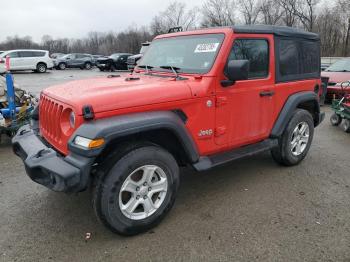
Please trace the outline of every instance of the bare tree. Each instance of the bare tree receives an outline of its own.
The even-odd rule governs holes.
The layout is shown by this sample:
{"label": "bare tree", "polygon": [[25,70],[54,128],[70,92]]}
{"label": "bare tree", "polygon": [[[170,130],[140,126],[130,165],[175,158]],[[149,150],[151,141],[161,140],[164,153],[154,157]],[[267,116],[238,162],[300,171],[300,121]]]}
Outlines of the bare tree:
{"label": "bare tree", "polygon": [[243,16],[245,24],[249,25],[254,24],[256,23],[261,10],[260,8],[260,4],[258,0],[238,0],[239,8],[239,10]]}
{"label": "bare tree", "polygon": [[283,11],[281,6],[278,1],[279,0],[264,0],[263,2],[262,0],[260,7],[262,19],[261,23],[272,25],[280,24],[283,16]]}
{"label": "bare tree", "polygon": [[166,33],[171,27],[182,26],[185,31],[196,26],[197,18],[197,14],[194,9],[190,10],[185,9],[187,8],[185,3],[175,1],[170,4],[165,10],[158,15],[154,17],[151,23],[151,29],[154,35],[157,35],[162,33]]}
{"label": "bare tree", "polygon": [[295,5],[293,5],[294,10],[294,14],[299,18],[299,20],[303,25],[305,29],[309,31],[313,31],[316,18],[316,14],[315,10],[316,6],[320,1],[321,0],[297,0]]}
{"label": "bare tree", "polygon": [[350,53],[350,6],[350,2],[347,0],[338,0],[338,5],[337,3],[336,11],[339,15],[341,22],[340,27],[342,28],[343,32],[343,43],[342,54],[347,57]]}
{"label": "bare tree", "polygon": [[283,11],[282,22],[283,20],[284,25],[289,26],[293,26],[295,25],[297,21],[297,16],[296,18],[295,12],[297,1],[298,0],[279,0],[278,3],[281,7]]}
{"label": "bare tree", "polygon": [[202,18],[201,25],[204,27],[222,26],[226,26],[235,24],[235,12],[234,14],[235,6],[235,1],[233,0],[208,0],[204,2],[204,3],[201,10],[202,12]]}

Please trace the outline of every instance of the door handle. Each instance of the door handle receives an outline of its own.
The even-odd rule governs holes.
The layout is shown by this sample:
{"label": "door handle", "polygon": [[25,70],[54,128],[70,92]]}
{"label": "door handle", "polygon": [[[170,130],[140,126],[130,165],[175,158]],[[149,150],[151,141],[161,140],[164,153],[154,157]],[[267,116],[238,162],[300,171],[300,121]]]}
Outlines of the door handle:
{"label": "door handle", "polygon": [[264,91],[260,92],[260,97],[272,96],[276,93],[273,91]]}

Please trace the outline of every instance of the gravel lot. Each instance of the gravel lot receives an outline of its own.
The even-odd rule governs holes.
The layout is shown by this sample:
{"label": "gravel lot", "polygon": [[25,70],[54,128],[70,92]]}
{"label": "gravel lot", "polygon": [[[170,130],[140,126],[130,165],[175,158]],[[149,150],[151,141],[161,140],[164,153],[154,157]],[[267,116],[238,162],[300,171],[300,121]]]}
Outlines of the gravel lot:
{"label": "gravel lot", "polygon": [[[350,261],[350,135],[329,124],[330,108],[323,107],[327,114],[326,119],[316,131],[313,145],[307,158],[298,166],[290,168],[281,167],[275,164],[268,153],[234,162],[228,165],[203,173],[197,173],[189,169],[183,170],[178,198],[173,209],[162,223],[151,232],[127,238],[113,234],[102,226],[95,217],[90,204],[90,191],[73,195],[52,192],[43,187],[32,182],[26,175],[20,159],[13,156],[9,139],[3,139],[0,148],[0,261],[201,261]],[[103,74],[97,71],[65,70],[67,71],[53,71],[45,74],[23,73],[15,74],[15,79],[20,86],[37,94],[44,87],[61,82]],[[91,233],[91,239],[85,242],[85,236],[87,232]]]}

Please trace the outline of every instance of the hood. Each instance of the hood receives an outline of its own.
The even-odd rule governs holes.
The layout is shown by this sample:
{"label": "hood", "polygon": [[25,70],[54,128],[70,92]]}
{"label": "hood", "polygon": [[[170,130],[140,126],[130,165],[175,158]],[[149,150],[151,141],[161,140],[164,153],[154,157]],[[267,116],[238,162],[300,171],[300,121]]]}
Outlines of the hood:
{"label": "hood", "polygon": [[134,59],[138,59],[142,57],[144,55],[142,54],[138,54],[130,56],[127,58]]}
{"label": "hood", "polygon": [[179,100],[189,99],[193,96],[186,80],[176,81],[171,77],[162,77],[138,75],[131,76],[140,79],[128,81],[126,79],[132,75],[123,75],[125,76],[111,78],[103,77],[74,81],[63,84],[50,87],[44,90],[43,94],[69,105],[76,109],[78,114],[82,112],[81,108],[85,105],[91,105],[95,113],[98,113],[125,108],[162,103]]}
{"label": "hood", "polygon": [[321,74],[322,77],[329,77],[329,83],[340,83],[345,81],[349,81],[350,79],[350,72],[331,72],[323,71]]}
{"label": "hood", "polygon": [[112,58],[110,57],[100,57],[95,60],[97,61],[103,61],[112,60]]}

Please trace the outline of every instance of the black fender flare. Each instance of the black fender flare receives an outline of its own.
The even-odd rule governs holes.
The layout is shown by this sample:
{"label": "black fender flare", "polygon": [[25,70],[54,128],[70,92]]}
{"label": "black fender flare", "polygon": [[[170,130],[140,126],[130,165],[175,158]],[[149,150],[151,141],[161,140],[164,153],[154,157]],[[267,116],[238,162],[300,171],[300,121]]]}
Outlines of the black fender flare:
{"label": "black fender flare", "polygon": [[[177,137],[185,151],[190,162],[194,163],[198,161],[199,157],[198,149],[184,123],[177,114],[171,111],[153,111],[151,112],[146,112],[129,114],[90,121],[83,124],[76,130],[69,140],[68,147],[71,152],[88,157],[97,157],[110,142],[117,138],[140,133],[141,132],[164,129],[170,131]],[[74,144],[74,140],[76,136],[80,136],[91,139],[104,138],[105,142],[104,146],[96,149],[88,150]]]}
{"label": "black fender flare", "polygon": [[314,118],[314,124],[315,128],[322,120],[320,118],[320,110],[319,99],[317,94],[311,91],[302,91],[304,92],[299,92],[292,95],[288,98],[283,107],[272,129],[270,136],[272,138],[277,138],[281,136],[292,116],[295,110],[301,104],[307,102],[312,102],[314,107],[313,110],[315,115]]}

